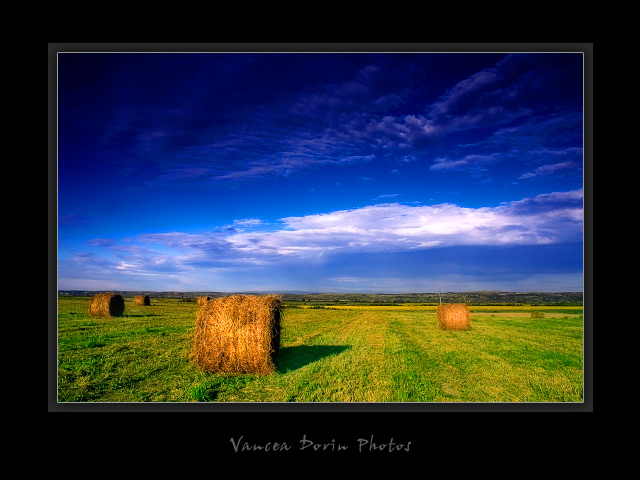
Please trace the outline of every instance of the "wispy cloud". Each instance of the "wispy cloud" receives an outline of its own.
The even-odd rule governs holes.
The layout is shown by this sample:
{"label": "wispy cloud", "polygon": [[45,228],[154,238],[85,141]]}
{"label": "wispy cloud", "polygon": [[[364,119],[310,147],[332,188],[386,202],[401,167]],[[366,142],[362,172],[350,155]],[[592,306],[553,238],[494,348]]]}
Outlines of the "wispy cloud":
{"label": "wispy cloud", "polygon": [[457,158],[451,159],[447,157],[441,158],[436,158],[430,168],[432,170],[449,170],[453,171],[466,170],[482,170],[485,165],[495,162],[501,158],[500,154],[495,153],[487,155],[468,155],[462,158]]}
{"label": "wispy cloud", "polygon": [[568,161],[552,164],[543,165],[537,168],[518,177],[520,179],[528,179],[555,174],[556,173],[570,169],[575,169],[581,167],[578,163],[574,161]]}
{"label": "wispy cloud", "polygon": [[489,149],[504,151],[531,151],[556,150],[570,148],[577,148],[575,144],[582,145],[582,110],[562,109],[558,111],[553,111],[546,115],[533,115],[516,125],[498,128],[492,134],[480,141],[464,147],[481,147]]}
{"label": "wispy cloud", "polygon": [[[190,115],[180,115],[187,108],[176,101],[164,106],[164,115],[158,115],[157,108],[143,107],[142,78],[135,78],[135,84],[140,90],[129,108],[120,113],[105,137],[122,139],[128,137],[136,144],[127,154],[154,161],[156,170],[149,184],[158,185],[186,182],[226,182],[287,175],[321,165],[337,165],[369,161],[379,154],[397,149],[396,158],[414,162],[425,141],[458,132],[491,128],[486,143],[513,141],[517,132],[520,146],[528,135],[537,136],[536,128],[561,128],[551,124],[546,110],[550,98],[554,98],[554,89],[567,90],[565,73],[559,60],[532,63],[527,54],[511,54],[492,66],[471,74],[441,92],[429,104],[421,91],[431,88],[427,79],[425,85],[410,84],[400,73],[393,75],[393,70],[363,63],[339,78],[326,75],[309,76],[306,83],[293,84],[265,69],[267,64],[258,56],[235,57],[225,68],[234,74],[226,78],[215,76],[217,84],[208,85],[191,79],[174,87],[185,96]],[[477,165],[493,153],[475,153],[471,155],[460,155],[456,161],[440,157],[432,169],[440,170]],[[339,61],[339,57],[311,57],[298,57],[308,71],[320,72],[325,62]],[[265,76],[264,86],[244,99],[241,88],[257,71]],[[281,56],[277,60],[290,69],[289,57]],[[538,114],[539,122],[527,131],[527,126]],[[407,61],[402,68],[416,68],[417,63]],[[282,94],[282,81],[290,89],[287,95]],[[391,64],[395,59],[390,56],[383,59]]]}

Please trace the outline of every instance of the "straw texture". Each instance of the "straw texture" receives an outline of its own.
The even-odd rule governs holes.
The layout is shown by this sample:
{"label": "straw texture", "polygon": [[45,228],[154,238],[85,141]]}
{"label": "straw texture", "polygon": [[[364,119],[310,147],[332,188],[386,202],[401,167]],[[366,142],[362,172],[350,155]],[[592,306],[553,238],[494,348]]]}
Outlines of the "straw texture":
{"label": "straw texture", "polygon": [[141,295],[136,295],[134,298],[134,304],[138,305],[149,306],[150,304],[150,300],[149,296]]}
{"label": "straw texture", "polygon": [[199,367],[209,372],[269,374],[276,370],[273,361],[279,349],[282,311],[280,296],[272,295],[263,296],[245,295],[233,295],[210,300],[203,304],[197,312],[191,359]]}
{"label": "straw texture", "polygon": [[197,305],[202,305],[209,301],[211,298],[208,296],[200,296],[202,297],[197,297],[196,301]]}
{"label": "straw texture", "polygon": [[437,321],[439,328],[447,330],[463,330],[471,328],[470,315],[467,305],[463,303],[457,304],[442,304],[438,306],[437,313]]}
{"label": "straw texture", "polygon": [[110,293],[100,293],[93,296],[91,299],[88,311],[89,315],[101,317],[112,317],[121,316],[124,312],[125,306],[123,297],[121,295]]}

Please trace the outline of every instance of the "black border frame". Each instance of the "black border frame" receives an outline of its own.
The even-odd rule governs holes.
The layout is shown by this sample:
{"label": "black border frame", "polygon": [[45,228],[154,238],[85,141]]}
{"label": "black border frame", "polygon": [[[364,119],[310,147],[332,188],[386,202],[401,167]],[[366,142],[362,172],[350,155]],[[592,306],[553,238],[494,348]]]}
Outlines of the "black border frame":
{"label": "black border frame", "polygon": [[[414,412],[593,412],[593,174],[593,65],[594,43],[48,43],[48,290],[47,294],[48,312],[48,412],[241,412],[249,414],[263,412],[303,412],[314,413],[337,412],[379,412],[383,413]],[[316,404],[246,403],[232,404],[210,403],[57,403],[57,53],[62,52],[116,52],[318,52],[477,52],[583,52],[584,66],[584,215],[583,285],[584,313],[584,401],[580,403],[464,403],[460,404],[384,403],[322,403]]]}

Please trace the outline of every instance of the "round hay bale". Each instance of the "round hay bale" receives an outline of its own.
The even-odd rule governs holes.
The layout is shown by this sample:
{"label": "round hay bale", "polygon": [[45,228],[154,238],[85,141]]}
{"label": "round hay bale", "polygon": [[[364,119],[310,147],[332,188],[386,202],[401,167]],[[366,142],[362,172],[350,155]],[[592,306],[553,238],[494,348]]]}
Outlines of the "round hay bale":
{"label": "round hay bale", "polygon": [[447,330],[465,330],[471,328],[470,317],[470,313],[467,305],[463,303],[457,304],[442,304],[438,306],[437,313],[437,321],[439,328]]}
{"label": "round hay bale", "polygon": [[150,300],[149,296],[143,295],[136,295],[134,298],[134,304],[138,305],[149,306],[150,304]]}
{"label": "round hay bale", "polygon": [[91,299],[88,311],[89,315],[103,317],[114,317],[121,316],[124,312],[125,306],[123,297],[120,295],[112,293],[100,293],[93,296]]}
{"label": "round hay bale", "polygon": [[212,299],[208,296],[200,296],[202,297],[197,297],[196,301],[197,305],[202,305]]}
{"label": "round hay bale", "polygon": [[203,304],[197,312],[191,359],[196,365],[208,372],[269,374],[275,371],[274,358],[279,351],[282,310],[280,297],[273,295],[262,296],[248,295],[232,295],[211,300]]}

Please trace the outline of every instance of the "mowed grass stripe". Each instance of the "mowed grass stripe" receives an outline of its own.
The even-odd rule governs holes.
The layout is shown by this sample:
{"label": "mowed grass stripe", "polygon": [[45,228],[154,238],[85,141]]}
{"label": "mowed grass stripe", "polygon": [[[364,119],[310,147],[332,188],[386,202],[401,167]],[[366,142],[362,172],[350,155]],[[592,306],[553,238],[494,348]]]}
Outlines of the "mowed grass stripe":
{"label": "mowed grass stripe", "polygon": [[[364,312],[360,315],[330,310],[315,310],[313,314],[314,321],[309,321],[309,314],[303,310],[296,309],[286,313],[283,325],[283,343],[281,349],[283,354],[278,363],[278,370],[284,373],[280,383],[287,383],[286,389],[290,392],[285,397],[284,401],[370,402],[379,401],[383,391],[387,388],[383,373],[386,369],[384,352],[385,346],[385,323],[376,312]],[[299,344],[304,337],[308,341],[303,345]],[[320,324],[324,327],[320,331],[316,330]]]}

